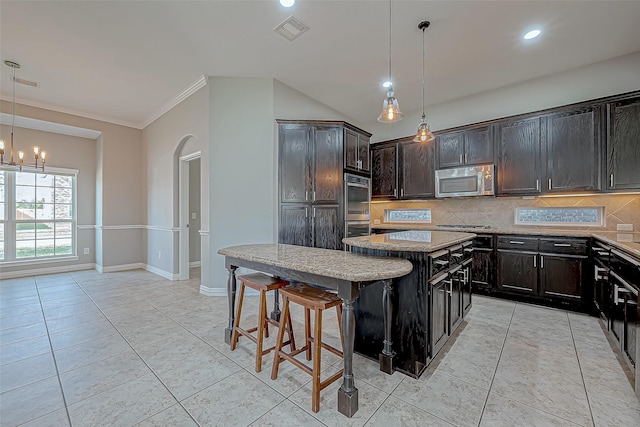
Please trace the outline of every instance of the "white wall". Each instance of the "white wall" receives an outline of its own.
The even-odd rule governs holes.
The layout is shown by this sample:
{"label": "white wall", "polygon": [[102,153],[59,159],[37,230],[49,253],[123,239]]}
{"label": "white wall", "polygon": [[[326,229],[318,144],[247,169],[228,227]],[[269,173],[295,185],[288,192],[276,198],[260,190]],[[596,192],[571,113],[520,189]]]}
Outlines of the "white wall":
{"label": "white wall", "polygon": [[[146,162],[144,183],[146,195],[146,202],[144,214],[147,227],[145,239],[144,258],[146,263],[153,271],[166,277],[175,277],[179,272],[179,236],[177,230],[179,223],[178,174],[179,156],[201,150],[201,165],[208,164],[209,116],[209,93],[206,85],[142,130],[142,141],[143,151]],[[209,205],[208,168],[203,166],[201,176],[201,228],[208,231]],[[202,283],[208,282],[208,267],[202,266]],[[208,247],[208,236],[203,236],[201,248]]]}
{"label": "white wall", "polygon": [[[591,99],[624,93],[640,89],[640,52],[556,74],[531,80],[441,104],[428,106],[425,111],[431,130],[438,130],[555,107]],[[373,133],[372,142],[378,142],[408,136],[414,134],[420,121],[421,111],[405,112],[406,116],[402,121],[389,124],[380,124],[373,117],[371,122],[363,124],[362,128]],[[425,96],[428,103],[428,90]],[[469,78],[474,78],[471,72]]]}

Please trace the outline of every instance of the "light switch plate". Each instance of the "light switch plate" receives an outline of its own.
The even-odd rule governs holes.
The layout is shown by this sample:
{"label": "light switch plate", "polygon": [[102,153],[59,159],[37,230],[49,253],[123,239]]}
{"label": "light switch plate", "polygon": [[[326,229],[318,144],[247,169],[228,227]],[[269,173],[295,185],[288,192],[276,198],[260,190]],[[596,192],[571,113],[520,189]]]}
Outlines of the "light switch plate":
{"label": "light switch plate", "polygon": [[380,224],[380,220],[378,219],[374,219],[374,225],[378,225]]}
{"label": "light switch plate", "polygon": [[193,220],[197,219],[197,214],[196,212],[192,212],[191,215],[191,219],[195,219]]}
{"label": "light switch plate", "polygon": [[633,231],[633,224],[617,224],[616,227],[617,227],[617,231]]}

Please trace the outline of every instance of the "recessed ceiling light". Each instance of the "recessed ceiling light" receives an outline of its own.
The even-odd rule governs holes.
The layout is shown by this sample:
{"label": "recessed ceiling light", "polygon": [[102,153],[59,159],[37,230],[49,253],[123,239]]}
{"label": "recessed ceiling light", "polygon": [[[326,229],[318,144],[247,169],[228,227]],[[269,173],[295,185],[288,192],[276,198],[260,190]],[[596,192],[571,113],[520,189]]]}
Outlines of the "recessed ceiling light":
{"label": "recessed ceiling light", "polygon": [[386,81],[381,85],[385,88],[388,88],[392,86],[392,82],[390,81]]}
{"label": "recessed ceiling light", "polygon": [[523,37],[525,40],[529,40],[537,37],[541,34],[541,30],[537,29],[533,29],[535,30],[528,31]]}
{"label": "recessed ceiling light", "polygon": [[280,4],[285,7],[290,7],[294,5],[295,1],[296,0],[280,0]]}

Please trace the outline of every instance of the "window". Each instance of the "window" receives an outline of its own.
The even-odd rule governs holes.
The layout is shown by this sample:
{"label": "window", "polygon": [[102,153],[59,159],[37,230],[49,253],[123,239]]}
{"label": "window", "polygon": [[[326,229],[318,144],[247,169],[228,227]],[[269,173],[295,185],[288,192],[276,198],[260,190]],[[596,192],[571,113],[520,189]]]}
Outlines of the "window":
{"label": "window", "polygon": [[0,171],[0,262],[24,261],[51,258],[72,256],[76,255],[75,244],[76,215],[75,198],[76,171],[55,170],[42,172],[22,171],[6,171]]}

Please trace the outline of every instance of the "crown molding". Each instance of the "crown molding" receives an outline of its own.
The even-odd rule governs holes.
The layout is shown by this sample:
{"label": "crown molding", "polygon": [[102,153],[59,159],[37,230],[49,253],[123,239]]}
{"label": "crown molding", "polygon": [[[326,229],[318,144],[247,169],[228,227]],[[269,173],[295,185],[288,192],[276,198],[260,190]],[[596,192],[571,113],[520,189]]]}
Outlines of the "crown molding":
{"label": "crown molding", "polygon": [[183,101],[206,85],[208,80],[207,76],[203,74],[194,82],[181,92],[158,109],[149,116],[141,123],[139,128],[143,129]]}

